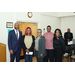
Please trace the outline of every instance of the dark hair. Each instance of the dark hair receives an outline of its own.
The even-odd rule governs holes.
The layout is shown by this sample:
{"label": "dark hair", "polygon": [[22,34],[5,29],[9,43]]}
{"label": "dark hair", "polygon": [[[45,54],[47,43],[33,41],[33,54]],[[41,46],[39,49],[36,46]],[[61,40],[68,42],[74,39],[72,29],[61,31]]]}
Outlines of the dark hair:
{"label": "dark hair", "polygon": [[31,29],[29,26],[28,29]]}
{"label": "dark hair", "polygon": [[50,27],[51,28],[50,24],[49,26],[48,24],[47,28]]}
{"label": "dark hair", "polygon": [[62,33],[60,29],[56,29],[54,33],[54,39],[56,36],[56,31],[58,30],[60,34],[61,38],[62,37]]}

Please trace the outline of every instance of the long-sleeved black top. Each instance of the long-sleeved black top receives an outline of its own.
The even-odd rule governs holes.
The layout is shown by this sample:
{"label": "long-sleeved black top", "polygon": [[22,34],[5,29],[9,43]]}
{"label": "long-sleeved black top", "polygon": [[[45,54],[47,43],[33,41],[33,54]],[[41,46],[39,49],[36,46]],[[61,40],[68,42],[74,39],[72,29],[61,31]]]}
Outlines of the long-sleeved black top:
{"label": "long-sleeved black top", "polygon": [[[24,57],[26,54],[26,50],[27,48],[25,44],[24,45],[24,41],[25,35],[23,35],[21,41],[21,45],[23,49]],[[33,52],[35,44],[35,38],[32,34],[32,37],[33,41],[31,47],[30,46],[29,51],[32,51]]]}
{"label": "long-sleeved black top", "polygon": [[58,38],[54,37],[53,41],[53,45],[54,49],[58,49],[62,50],[62,51],[64,55],[65,51],[66,48],[64,39],[60,36]]}

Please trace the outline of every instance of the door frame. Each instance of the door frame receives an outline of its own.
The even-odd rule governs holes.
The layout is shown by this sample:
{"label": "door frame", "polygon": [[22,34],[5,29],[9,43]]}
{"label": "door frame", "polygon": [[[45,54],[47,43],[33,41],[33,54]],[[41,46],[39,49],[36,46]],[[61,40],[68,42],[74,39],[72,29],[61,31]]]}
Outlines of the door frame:
{"label": "door frame", "polygon": [[35,21],[27,20],[23,21],[21,20],[17,20],[18,24],[20,22],[26,22],[33,23],[37,23],[39,29],[40,27],[41,29],[41,22],[39,21]]}

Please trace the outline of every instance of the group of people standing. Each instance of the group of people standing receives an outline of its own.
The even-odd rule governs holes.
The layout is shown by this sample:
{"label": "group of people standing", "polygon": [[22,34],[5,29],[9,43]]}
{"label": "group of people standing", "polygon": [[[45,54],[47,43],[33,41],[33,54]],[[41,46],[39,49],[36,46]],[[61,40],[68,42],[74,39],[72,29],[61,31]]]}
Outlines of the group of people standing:
{"label": "group of people standing", "polygon": [[[62,36],[62,33],[60,29],[56,29],[54,33],[51,32],[51,26],[47,26],[47,32],[42,35],[42,31],[41,29],[37,29],[37,35],[36,39],[32,34],[32,31],[30,27],[27,27],[25,31],[25,35],[22,36],[22,32],[18,30],[19,28],[19,27],[18,23],[15,23],[14,28],[13,30],[9,32],[8,39],[8,45],[10,53],[11,62],[14,62],[14,58],[16,57],[16,62],[19,62],[20,58],[20,54],[22,47],[23,49],[24,56],[25,58],[25,62],[29,62],[28,61],[32,62],[33,55],[35,55],[37,59],[37,62],[48,62],[48,58],[50,61],[51,62],[55,62],[53,61],[58,62],[62,62],[62,58],[65,53],[65,42]],[[35,51],[34,49],[35,46]],[[66,35],[65,36],[66,38]]]}

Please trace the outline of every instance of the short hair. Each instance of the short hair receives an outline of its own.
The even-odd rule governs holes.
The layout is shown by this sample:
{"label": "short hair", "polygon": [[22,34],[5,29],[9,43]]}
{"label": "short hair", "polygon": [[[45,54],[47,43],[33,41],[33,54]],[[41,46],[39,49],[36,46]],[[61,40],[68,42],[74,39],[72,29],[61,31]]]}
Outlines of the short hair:
{"label": "short hair", "polygon": [[51,28],[50,24],[49,26],[48,24],[47,28],[50,27]]}
{"label": "short hair", "polygon": [[17,21],[15,24],[14,22],[14,26],[16,23],[19,25]]}
{"label": "short hair", "polygon": [[29,27],[27,27],[25,31],[25,35],[28,35],[27,30],[30,29],[30,36],[32,33],[32,29]]}
{"label": "short hair", "polygon": [[67,30],[70,29],[69,27]]}
{"label": "short hair", "polygon": [[42,29],[38,29],[37,30],[38,33],[38,30],[40,30],[42,34]]}

